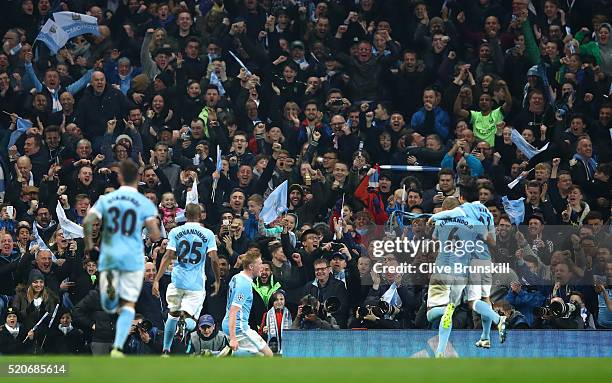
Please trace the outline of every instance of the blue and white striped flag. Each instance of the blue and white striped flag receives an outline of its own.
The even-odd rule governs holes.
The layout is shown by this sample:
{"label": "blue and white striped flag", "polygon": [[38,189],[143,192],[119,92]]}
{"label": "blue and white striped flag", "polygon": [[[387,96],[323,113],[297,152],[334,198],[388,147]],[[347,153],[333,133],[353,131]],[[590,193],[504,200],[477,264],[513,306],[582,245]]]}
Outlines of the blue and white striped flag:
{"label": "blue and white striped flag", "polygon": [[69,35],[57,24],[51,19],[48,19],[36,38],[36,40],[42,41],[49,49],[55,55],[66,43],[69,39]]}
{"label": "blue and white striped flag", "polygon": [[79,35],[90,33],[96,36],[100,36],[97,18],[92,16],[76,13],[65,11],[67,12],[57,12],[52,14],[58,26],[65,31],[69,38],[72,38]]}
{"label": "blue and white striped flag", "polygon": [[287,203],[288,181],[286,180],[276,188],[270,194],[266,199],[264,203],[263,209],[261,210],[260,217],[264,222],[266,224],[268,224],[276,219],[283,213],[287,210]]}
{"label": "blue and white striped flag", "polygon": [[423,166],[400,165],[380,165],[380,169],[385,170],[407,171],[418,172],[437,172],[441,170],[441,167]]}
{"label": "blue and white striped flag", "polygon": [[524,196],[517,200],[509,200],[507,196],[502,196],[502,202],[505,212],[507,213],[511,223],[518,226],[524,221],[525,211],[524,200]]}

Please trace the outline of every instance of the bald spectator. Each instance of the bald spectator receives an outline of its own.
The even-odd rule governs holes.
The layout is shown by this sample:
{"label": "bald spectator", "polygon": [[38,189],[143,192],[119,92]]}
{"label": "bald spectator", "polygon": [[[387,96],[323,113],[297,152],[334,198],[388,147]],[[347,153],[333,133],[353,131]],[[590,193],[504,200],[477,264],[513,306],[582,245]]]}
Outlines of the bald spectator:
{"label": "bald spectator", "polygon": [[127,101],[124,95],[119,91],[106,82],[106,78],[103,72],[96,71],[92,74],[90,87],[85,90],[84,94],[78,104],[77,111],[77,125],[83,129],[84,135],[92,141],[94,150],[99,152],[108,121],[113,119],[117,119],[117,133],[123,130],[123,118],[127,116],[128,106]]}

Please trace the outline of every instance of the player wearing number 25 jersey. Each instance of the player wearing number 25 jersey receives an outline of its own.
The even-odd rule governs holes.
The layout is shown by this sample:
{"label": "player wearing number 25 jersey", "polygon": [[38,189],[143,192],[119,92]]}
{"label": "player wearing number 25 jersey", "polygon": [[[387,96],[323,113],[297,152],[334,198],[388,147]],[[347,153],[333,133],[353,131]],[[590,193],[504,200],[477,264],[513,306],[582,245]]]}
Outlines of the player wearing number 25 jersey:
{"label": "player wearing number 25 jersey", "polygon": [[198,318],[205,298],[205,265],[207,256],[211,257],[215,274],[214,295],[217,293],[220,277],[219,273],[216,242],[213,232],[203,227],[199,222],[201,215],[201,207],[196,204],[187,204],[185,211],[187,222],[182,226],[176,227],[169,232],[168,239],[167,251],[162,260],[153,285],[152,291],[155,296],[159,296],[159,281],[169,264],[176,259],[172,272],[172,281],[166,290],[166,299],[169,311],[164,331],[163,351],[165,356],[170,353],[174,335],[178,325],[180,337],[183,336],[183,327],[188,331],[193,331],[197,325],[193,317]]}

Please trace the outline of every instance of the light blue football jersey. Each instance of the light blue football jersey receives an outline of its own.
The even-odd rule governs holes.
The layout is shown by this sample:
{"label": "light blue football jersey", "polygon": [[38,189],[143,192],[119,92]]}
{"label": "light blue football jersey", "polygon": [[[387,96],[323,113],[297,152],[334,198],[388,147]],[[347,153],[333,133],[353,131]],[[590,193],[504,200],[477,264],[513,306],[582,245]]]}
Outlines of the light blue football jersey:
{"label": "light blue football jersey", "polygon": [[[494,220],[492,215],[488,209],[482,204],[480,202],[476,201],[477,202],[465,203],[451,210],[444,211],[437,213],[432,216],[435,221],[452,218],[459,218],[463,217],[471,220],[473,224],[479,226],[474,229],[481,233],[481,237],[478,241],[486,242],[488,236],[491,236],[495,240],[496,236],[494,225]],[[491,252],[486,244],[481,251],[477,251],[472,254],[473,259],[491,260]]]}
{"label": "light blue football jersey", "polygon": [[157,216],[157,210],[153,203],[136,189],[128,186],[122,186],[117,190],[100,197],[91,210],[102,222],[101,233],[102,237],[98,270],[103,271],[109,270],[132,271],[144,270],[144,245],[141,234],[143,226],[146,220]]}
{"label": "light blue football jersey", "polygon": [[222,327],[224,332],[229,335],[229,321],[230,309],[233,305],[239,307],[236,324],[236,333],[246,332],[250,328],[248,323],[253,299],[252,279],[243,273],[242,272],[233,276],[229,284],[229,289],[225,316],[222,323]]}
{"label": "light blue football jersey", "polygon": [[476,243],[481,233],[478,231],[479,221],[475,226],[473,221],[467,217],[460,217],[436,220],[433,236],[440,244],[439,252],[435,263],[439,270],[443,270],[442,267],[450,266],[450,272],[446,274],[463,277],[468,275],[462,271],[457,273],[456,265],[460,265],[463,271],[463,266],[469,266],[473,252],[476,247]]}
{"label": "light blue football jersey", "polygon": [[[476,200],[475,202],[465,203],[460,206],[466,213],[467,217],[475,221],[479,222],[482,227],[477,228],[481,233],[481,240],[485,242],[490,235],[493,240],[497,239],[494,224],[494,218],[491,212],[483,204]],[[491,254],[488,246],[484,246],[484,251],[478,251],[473,254],[474,259],[491,260]]]}
{"label": "light blue football jersey", "polygon": [[177,256],[177,260],[172,271],[172,283],[179,289],[195,291],[203,291],[205,284],[205,266],[207,254],[212,251],[217,251],[215,237],[213,232],[205,228],[198,223],[194,222],[187,222],[186,224],[172,229],[168,235],[168,242],[167,249],[174,251]]}

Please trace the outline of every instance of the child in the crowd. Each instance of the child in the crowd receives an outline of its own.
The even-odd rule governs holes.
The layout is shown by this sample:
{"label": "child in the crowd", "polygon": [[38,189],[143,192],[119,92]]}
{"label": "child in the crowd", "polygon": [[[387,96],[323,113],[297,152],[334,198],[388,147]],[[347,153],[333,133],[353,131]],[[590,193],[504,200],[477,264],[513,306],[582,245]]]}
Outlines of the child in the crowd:
{"label": "child in the crowd", "polygon": [[281,290],[277,290],[272,296],[272,307],[264,314],[260,328],[260,335],[267,335],[267,342],[273,352],[282,354],[282,341],[283,331],[290,328],[292,321],[292,317],[289,311],[285,306],[285,293]]}
{"label": "child in the crowd", "polygon": [[184,209],[180,208],[177,203],[174,194],[170,192],[162,194],[162,199],[159,207],[162,217],[162,222],[164,226],[167,231],[171,230],[172,228],[176,226],[176,217],[182,213],[183,213]]}

